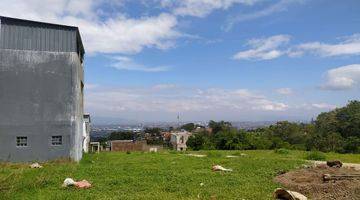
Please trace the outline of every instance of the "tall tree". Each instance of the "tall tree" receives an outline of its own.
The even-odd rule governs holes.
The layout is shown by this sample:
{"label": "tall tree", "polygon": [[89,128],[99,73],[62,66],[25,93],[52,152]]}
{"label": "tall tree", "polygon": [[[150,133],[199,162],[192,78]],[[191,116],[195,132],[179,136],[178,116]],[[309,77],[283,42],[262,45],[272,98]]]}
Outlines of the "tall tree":
{"label": "tall tree", "polygon": [[179,128],[182,129],[183,129],[189,132],[192,132],[196,127],[194,123],[188,123],[183,125]]}

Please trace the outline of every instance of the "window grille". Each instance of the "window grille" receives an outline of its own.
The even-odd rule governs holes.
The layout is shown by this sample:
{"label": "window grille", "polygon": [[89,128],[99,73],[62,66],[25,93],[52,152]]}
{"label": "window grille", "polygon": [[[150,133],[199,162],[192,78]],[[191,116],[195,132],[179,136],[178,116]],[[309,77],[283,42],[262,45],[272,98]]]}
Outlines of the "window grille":
{"label": "window grille", "polygon": [[23,136],[20,136],[16,137],[16,146],[21,147],[26,147],[27,145],[27,137]]}
{"label": "window grille", "polygon": [[52,136],[51,144],[55,146],[62,145],[62,136]]}

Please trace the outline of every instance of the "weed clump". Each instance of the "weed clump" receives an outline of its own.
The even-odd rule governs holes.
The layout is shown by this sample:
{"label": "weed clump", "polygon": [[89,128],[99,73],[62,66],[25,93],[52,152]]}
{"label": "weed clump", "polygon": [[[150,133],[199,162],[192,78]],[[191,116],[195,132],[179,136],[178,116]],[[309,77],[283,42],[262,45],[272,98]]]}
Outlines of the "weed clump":
{"label": "weed clump", "polygon": [[290,153],[291,152],[287,149],[283,148],[278,148],[280,149],[275,149],[274,152],[278,154],[286,155]]}
{"label": "weed clump", "polygon": [[319,151],[310,151],[312,152],[308,152],[305,158],[308,160],[326,160],[326,158],[325,154]]}
{"label": "weed clump", "polygon": [[179,152],[175,150],[171,149],[173,150],[169,150],[168,153],[173,154],[178,154]]}

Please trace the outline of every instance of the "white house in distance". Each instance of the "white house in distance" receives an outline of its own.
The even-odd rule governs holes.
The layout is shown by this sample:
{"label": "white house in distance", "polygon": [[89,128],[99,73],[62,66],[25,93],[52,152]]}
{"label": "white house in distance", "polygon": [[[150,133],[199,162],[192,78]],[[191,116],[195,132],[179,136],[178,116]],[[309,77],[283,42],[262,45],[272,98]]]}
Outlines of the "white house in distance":
{"label": "white house in distance", "polygon": [[170,143],[174,146],[172,147],[178,151],[186,151],[187,147],[186,143],[188,139],[191,135],[191,133],[187,131],[183,130],[175,132],[173,132],[171,134]]}

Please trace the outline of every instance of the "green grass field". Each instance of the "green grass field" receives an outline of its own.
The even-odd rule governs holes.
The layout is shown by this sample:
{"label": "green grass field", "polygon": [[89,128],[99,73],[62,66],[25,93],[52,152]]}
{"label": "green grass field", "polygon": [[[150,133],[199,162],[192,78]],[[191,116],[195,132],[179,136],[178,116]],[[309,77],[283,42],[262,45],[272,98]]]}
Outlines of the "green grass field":
{"label": "green grass field", "polygon": [[[158,153],[112,153],[86,154],[80,163],[58,162],[44,163],[42,169],[30,169],[28,165],[14,164],[0,164],[0,199],[155,199],[252,199],[256,200],[271,199],[273,190],[280,186],[272,181],[278,172],[290,170],[300,166],[306,162],[303,158],[306,152],[292,151],[288,154],[279,154],[272,151],[262,151],[202,151],[194,153],[209,155],[203,158],[193,157],[180,153],[169,151]],[[79,180],[85,179],[92,183],[93,187],[86,190],[81,190],[73,188],[61,188],[62,182],[67,176]],[[360,155],[345,154],[345,155],[331,153],[327,155],[327,159],[339,159],[345,162],[351,162],[360,163]],[[220,172],[212,172],[210,167],[214,164],[218,164],[224,167],[233,169],[235,171],[226,173]],[[226,155],[239,155],[243,153],[248,155],[234,158],[226,158]],[[200,183],[205,183],[201,187]]]}

